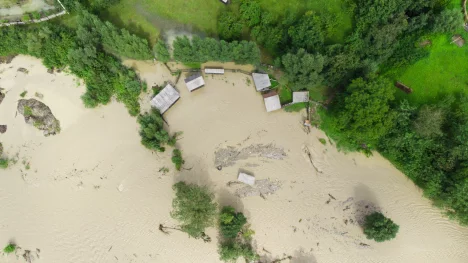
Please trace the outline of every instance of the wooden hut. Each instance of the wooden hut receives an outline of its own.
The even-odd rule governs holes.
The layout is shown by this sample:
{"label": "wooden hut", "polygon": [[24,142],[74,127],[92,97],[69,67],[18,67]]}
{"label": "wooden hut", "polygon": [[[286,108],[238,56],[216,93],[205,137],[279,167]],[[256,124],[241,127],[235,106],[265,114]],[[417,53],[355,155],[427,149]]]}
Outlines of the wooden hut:
{"label": "wooden hut", "polygon": [[191,92],[200,88],[204,86],[205,84],[204,80],[200,72],[189,77],[184,80],[188,90]]}
{"label": "wooden hut", "polygon": [[270,92],[263,94],[264,101],[267,112],[270,112],[275,111],[281,109],[281,104],[280,99],[276,91],[270,91]]}
{"label": "wooden hut", "polygon": [[258,91],[263,91],[268,89],[271,85],[271,83],[268,74],[256,73],[252,73],[252,75],[257,92]]}
{"label": "wooden hut", "polygon": [[168,84],[167,84],[165,88],[160,91],[150,102],[151,106],[156,108],[159,109],[160,113],[162,114],[168,110],[171,106],[177,102],[180,97],[179,93],[172,85]]}

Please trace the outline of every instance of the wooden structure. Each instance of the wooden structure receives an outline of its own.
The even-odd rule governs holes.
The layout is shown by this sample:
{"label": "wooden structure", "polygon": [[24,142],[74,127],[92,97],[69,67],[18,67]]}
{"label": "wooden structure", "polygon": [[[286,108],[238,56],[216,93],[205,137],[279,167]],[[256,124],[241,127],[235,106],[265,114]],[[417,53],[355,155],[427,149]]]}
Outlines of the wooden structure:
{"label": "wooden structure", "polygon": [[309,92],[307,91],[303,91],[299,92],[293,92],[293,104],[295,103],[308,102],[309,100]]}
{"label": "wooden structure", "polygon": [[395,85],[398,88],[404,92],[408,94],[410,94],[414,91],[412,89],[405,85],[400,82],[396,82]]}
{"label": "wooden structure", "polygon": [[271,83],[268,74],[258,73],[252,73],[252,75],[256,89],[257,91],[261,91],[268,90],[268,89],[271,85]]}
{"label": "wooden structure", "polygon": [[179,93],[171,84],[167,84],[165,88],[163,89],[152,99],[150,103],[152,107],[158,108],[161,114],[162,114],[167,111],[170,107],[178,101],[180,97]]}
{"label": "wooden structure", "polygon": [[281,106],[280,99],[276,91],[270,91],[270,92],[263,94],[264,101],[267,112],[270,112],[275,111],[281,109]]}
{"label": "wooden structure", "polygon": [[200,88],[204,86],[205,84],[204,80],[200,72],[189,77],[184,80],[188,90],[191,92]]}
{"label": "wooden structure", "polygon": [[245,173],[240,172],[238,176],[238,181],[239,181],[252,186],[255,185],[255,177],[247,174]]}
{"label": "wooden structure", "polygon": [[205,68],[204,71],[205,74],[223,74],[225,73],[224,69],[220,68]]}
{"label": "wooden structure", "polygon": [[454,43],[459,47],[463,47],[465,43],[465,41],[462,36],[457,34],[452,37],[452,42],[450,43]]}

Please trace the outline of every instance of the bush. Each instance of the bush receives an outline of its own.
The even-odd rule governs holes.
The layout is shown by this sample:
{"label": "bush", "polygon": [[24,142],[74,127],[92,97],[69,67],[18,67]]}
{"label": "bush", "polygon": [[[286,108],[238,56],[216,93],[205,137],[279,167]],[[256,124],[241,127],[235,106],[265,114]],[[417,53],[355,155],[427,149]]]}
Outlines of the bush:
{"label": "bush", "polygon": [[236,238],[239,232],[241,232],[242,227],[247,223],[246,217],[240,212],[236,213],[234,208],[230,206],[226,206],[222,208],[219,220],[220,230],[222,236],[227,239],[231,239]]}
{"label": "bush", "polygon": [[37,19],[36,20],[41,18],[41,14],[39,12],[35,11],[31,13],[33,14],[32,15],[33,19]]}
{"label": "bush", "polygon": [[179,182],[173,185],[173,189],[175,190],[176,194],[172,204],[173,210],[170,215],[181,223],[181,229],[190,236],[196,238],[200,238],[204,236],[205,229],[214,225],[216,215],[217,205],[214,201],[214,194],[209,191],[206,187],[199,186],[192,184],[187,184],[184,182]]}
{"label": "bush", "polygon": [[228,11],[220,14],[218,18],[218,31],[219,35],[222,39],[229,40],[239,39],[242,33],[243,25],[240,21],[238,15],[232,11]]}
{"label": "bush", "polygon": [[28,91],[23,91],[20,95],[20,97],[24,98],[26,96],[27,92]]}
{"label": "bush", "polygon": [[139,116],[137,120],[140,125],[140,135],[142,139],[141,142],[145,147],[149,149],[154,150],[161,152],[165,152],[164,144],[167,144],[171,146],[175,145],[176,139],[176,135],[171,137],[168,132],[163,129],[164,121],[159,111],[159,110],[153,108],[150,112]]}
{"label": "bush", "polygon": [[221,244],[219,250],[220,258],[222,261],[229,262],[236,262],[238,258],[242,257],[247,261],[253,261],[258,259],[260,257],[253,250],[252,246],[249,244],[244,244],[237,242],[226,242]]}
{"label": "bush", "polygon": [[381,212],[375,212],[365,217],[364,233],[368,239],[373,239],[378,242],[383,242],[395,238],[399,230],[399,226],[390,219],[385,217]]}
{"label": "bush", "polygon": [[174,149],[172,154],[172,158],[171,159],[175,166],[179,172],[182,166],[185,162],[182,157],[181,151],[178,149]]}
{"label": "bush", "polygon": [[16,249],[16,245],[11,243],[9,244],[3,249],[4,253],[8,254],[13,253]]}
{"label": "bush", "polygon": [[327,143],[326,139],[322,138],[319,138],[320,143],[324,145],[328,144]]}
{"label": "bush", "polygon": [[301,103],[296,103],[289,105],[283,108],[287,112],[298,112],[302,110],[303,109],[307,108],[308,103],[306,102],[299,102]]}
{"label": "bush", "polygon": [[162,61],[160,62],[167,63],[170,59],[171,58],[166,44],[165,44],[163,40],[159,40],[154,46],[153,48],[153,52],[157,60]]}
{"label": "bush", "polygon": [[5,158],[0,158],[0,168],[3,169],[7,169],[9,165],[9,159]]}
{"label": "bush", "polygon": [[25,22],[29,22],[31,19],[30,14],[23,14],[22,19],[21,17],[21,21]]}

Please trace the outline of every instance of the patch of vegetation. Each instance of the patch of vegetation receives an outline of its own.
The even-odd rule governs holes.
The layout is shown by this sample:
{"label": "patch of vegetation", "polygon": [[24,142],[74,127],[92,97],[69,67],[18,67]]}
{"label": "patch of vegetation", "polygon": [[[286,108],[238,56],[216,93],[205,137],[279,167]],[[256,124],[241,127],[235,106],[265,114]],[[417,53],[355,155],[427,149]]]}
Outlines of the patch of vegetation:
{"label": "patch of vegetation", "polygon": [[214,194],[209,191],[206,187],[199,186],[192,184],[188,184],[184,182],[179,182],[173,185],[173,189],[175,190],[175,197],[172,204],[173,209],[171,213],[172,217],[180,222],[182,230],[192,237],[197,238],[203,238],[207,235],[204,233],[205,229],[214,225],[217,212],[217,205],[214,201]]}
{"label": "patch of vegetation", "polygon": [[307,108],[308,107],[308,103],[306,102],[301,102],[299,103],[295,103],[284,107],[284,110],[287,112],[298,112],[302,110]]}
{"label": "patch of vegetation", "polygon": [[380,212],[375,212],[365,217],[364,233],[368,239],[372,239],[378,242],[382,242],[390,240],[396,237],[399,230],[399,226],[390,219],[386,217]]}
{"label": "patch of vegetation", "polygon": [[23,91],[20,95],[20,97],[24,98],[26,96],[27,92],[28,91]]}
{"label": "patch of vegetation", "polygon": [[152,108],[150,112],[139,116],[137,120],[140,125],[140,135],[142,139],[141,142],[145,147],[151,150],[155,150],[160,152],[164,152],[165,150],[164,144],[167,144],[171,146],[175,145],[177,137],[177,134],[171,137],[168,132],[164,128],[164,121],[159,111],[159,110]]}
{"label": "patch of vegetation", "polygon": [[7,169],[9,165],[9,159],[7,158],[0,158],[0,168],[3,169]]}
{"label": "patch of vegetation", "polygon": [[26,13],[25,15],[24,13],[21,19],[21,21],[26,22],[27,22],[31,21],[31,17],[30,14]]}
{"label": "patch of vegetation", "polygon": [[168,48],[166,44],[163,40],[159,40],[154,46],[153,48],[153,52],[157,60],[162,61],[160,62],[166,63],[171,59],[170,52],[169,54]]}
{"label": "patch of vegetation", "polygon": [[175,166],[177,171],[181,171],[180,170],[182,166],[185,162],[182,157],[181,151],[178,149],[174,149],[172,154],[172,158],[171,159]]}
{"label": "patch of vegetation", "polygon": [[31,116],[33,115],[32,108],[28,106],[24,106],[23,113],[24,116],[27,117]]}
{"label": "patch of vegetation", "polygon": [[326,139],[322,138],[319,138],[320,143],[324,145],[328,144],[327,143]]}
{"label": "patch of vegetation", "polygon": [[284,86],[280,86],[278,90],[278,94],[280,98],[280,101],[281,105],[287,104],[292,102],[293,98],[292,96],[292,92],[288,87]]}
{"label": "patch of vegetation", "polygon": [[8,254],[13,253],[16,249],[17,246],[14,244],[11,243],[7,245],[3,250],[4,253]]}
{"label": "patch of vegetation", "polygon": [[41,18],[41,14],[37,11],[35,11],[31,13],[33,19],[37,20]]}
{"label": "patch of vegetation", "polygon": [[227,242],[222,244],[221,243],[219,250],[220,258],[222,261],[229,262],[236,262],[238,258],[243,258],[247,261],[249,262],[254,261],[259,259],[259,255],[255,253],[255,252],[250,244],[245,244],[237,242]]}
{"label": "patch of vegetation", "polygon": [[236,238],[245,224],[247,223],[247,220],[243,213],[237,212],[236,213],[234,208],[230,206],[226,206],[222,208],[221,213],[219,219],[220,232],[223,238],[230,239]]}

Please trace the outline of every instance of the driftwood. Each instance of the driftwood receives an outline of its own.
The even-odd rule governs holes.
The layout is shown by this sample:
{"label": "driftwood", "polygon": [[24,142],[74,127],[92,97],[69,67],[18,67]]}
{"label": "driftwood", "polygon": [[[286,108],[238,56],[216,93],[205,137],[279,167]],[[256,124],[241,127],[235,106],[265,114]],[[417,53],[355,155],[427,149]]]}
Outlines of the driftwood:
{"label": "driftwood", "polygon": [[398,88],[404,92],[408,94],[410,94],[414,91],[412,89],[405,85],[400,82],[396,82],[395,85]]}

